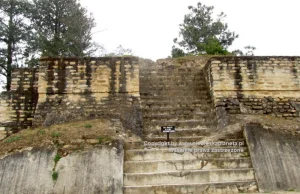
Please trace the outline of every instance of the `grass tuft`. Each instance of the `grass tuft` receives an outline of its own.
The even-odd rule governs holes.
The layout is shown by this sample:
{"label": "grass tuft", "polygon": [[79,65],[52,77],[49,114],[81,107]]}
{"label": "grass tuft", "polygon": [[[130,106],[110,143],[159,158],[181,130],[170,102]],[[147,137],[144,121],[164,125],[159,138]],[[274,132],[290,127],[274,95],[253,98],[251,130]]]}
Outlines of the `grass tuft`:
{"label": "grass tuft", "polygon": [[56,154],[55,158],[54,159],[55,165],[62,157],[58,154]]}
{"label": "grass tuft", "polygon": [[53,171],[52,176],[52,180],[55,181],[59,178],[58,177],[59,173],[57,171]]}

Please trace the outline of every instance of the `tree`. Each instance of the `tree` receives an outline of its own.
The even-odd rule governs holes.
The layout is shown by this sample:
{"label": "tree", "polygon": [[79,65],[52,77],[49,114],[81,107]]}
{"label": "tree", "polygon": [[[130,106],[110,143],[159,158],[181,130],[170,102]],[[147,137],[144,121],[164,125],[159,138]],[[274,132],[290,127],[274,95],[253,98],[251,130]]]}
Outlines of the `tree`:
{"label": "tree", "polygon": [[[218,16],[216,20],[213,20],[212,16],[214,7],[204,5],[199,2],[196,7],[190,6],[187,8],[192,11],[184,17],[183,24],[180,24],[180,29],[179,36],[183,39],[179,42],[177,38],[174,39],[174,43],[177,43],[180,47],[184,48],[187,52],[186,54],[196,55],[201,54],[226,54],[229,52],[227,50],[228,48],[238,36],[235,32],[229,31],[227,23],[222,22],[226,16],[222,11]],[[172,51],[172,56],[177,57],[178,52],[180,48],[173,46]],[[178,53],[181,55],[183,50]]]}
{"label": "tree", "polygon": [[11,80],[12,68],[19,66],[19,62],[23,60],[27,56],[29,56],[30,49],[28,44],[32,36],[32,31],[29,20],[29,11],[30,3],[25,0],[2,0],[0,3],[0,74],[6,77],[6,90],[10,91]]}
{"label": "tree", "polygon": [[90,55],[94,51],[95,45],[92,41],[91,31],[94,26],[95,28],[95,23],[92,15],[88,15],[86,9],[81,7],[80,3],[75,0],[33,0],[33,5],[34,3],[32,14],[33,23],[37,33],[39,50],[43,56],[78,56],[78,57]]}
{"label": "tree", "polygon": [[256,50],[256,47],[248,45],[249,46],[245,46],[244,49],[245,51],[244,52],[241,50],[240,49],[232,51],[232,54],[236,56],[254,56],[254,50]]}
{"label": "tree", "polygon": [[114,50],[115,51],[106,55],[107,56],[124,56],[128,55],[126,56],[131,55],[129,56],[133,55],[132,49],[127,48],[127,49],[125,48],[121,45],[120,45]]}

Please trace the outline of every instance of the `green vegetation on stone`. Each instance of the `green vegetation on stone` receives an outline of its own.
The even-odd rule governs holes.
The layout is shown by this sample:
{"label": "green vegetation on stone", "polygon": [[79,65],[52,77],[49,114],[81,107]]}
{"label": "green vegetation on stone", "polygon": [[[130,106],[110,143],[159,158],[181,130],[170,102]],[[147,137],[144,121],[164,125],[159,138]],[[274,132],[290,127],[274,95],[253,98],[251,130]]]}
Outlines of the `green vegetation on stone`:
{"label": "green vegetation on stone", "polygon": [[98,137],[99,144],[105,143],[111,141],[111,138],[107,136],[102,136],[104,137]]}
{"label": "green vegetation on stone", "polygon": [[18,141],[21,139],[21,136],[11,136],[13,137],[8,137],[5,141],[5,142],[10,143]]}
{"label": "green vegetation on stone", "polygon": [[59,173],[57,171],[53,171],[52,174],[52,180],[55,181],[59,178],[58,177]]}
{"label": "green vegetation on stone", "polygon": [[57,153],[54,159],[55,164],[56,166],[57,162],[61,159],[61,156],[58,154]]}

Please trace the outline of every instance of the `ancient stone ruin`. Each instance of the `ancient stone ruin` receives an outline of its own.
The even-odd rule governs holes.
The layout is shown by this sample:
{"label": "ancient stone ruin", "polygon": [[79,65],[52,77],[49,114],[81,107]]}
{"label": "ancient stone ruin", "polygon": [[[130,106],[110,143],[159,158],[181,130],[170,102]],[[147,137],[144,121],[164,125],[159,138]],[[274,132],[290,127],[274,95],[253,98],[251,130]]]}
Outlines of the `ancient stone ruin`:
{"label": "ancient stone ruin", "polygon": [[[263,158],[259,157],[262,144],[271,149],[283,141],[281,136],[264,133],[266,140],[271,137],[275,140],[267,142],[260,139],[263,135],[256,136],[259,132],[253,134],[254,128],[263,130],[260,123],[247,122],[243,127],[244,135],[240,125],[238,130],[234,130],[235,123],[243,122],[252,116],[268,115],[272,117],[295,121],[299,121],[300,115],[300,57],[264,57],[250,56],[240,57],[224,56],[216,57],[200,56],[174,59],[165,59],[155,62],[134,57],[68,58],[41,58],[38,69],[15,69],[13,73],[11,91],[2,93],[0,104],[1,116],[0,121],[3,137],[7,136],[29,127],[46,126],[60,123],[98,118],[116,119],[121,122],[126,133],[141,139],[137,141],[124,141],[124,167],[123,171],[122,192],[131,194],[150,193],[233,193],[296,188],[300,189],[300,175],[296,168],[289,170],[285,168],[279,173],[289,175],[293,174],[294,178],[281,183],[284,177],[273,175],[275,166],[293,165],[291,160],[297,160],[297,156],[290,149],[285,152],[290,157],[289,162],[278,158],[280,154],[269,155],[265,153]],[[176,133],[170,135],[173,142],[195,142],[212,137],[214,133],[220,134],[226,130],[231,134],[215,140],[229,142],[239,142],[244,145],[239,147],[243,152],[234,151],[219,153],[191,152],[183,145],[170,152],[170,147],[148,149],[144,142],[164,142],[166,136],[160,130],[161,126],[176,126]],[[204,149],[214,149],[215,145],[209,145]],[[282,153],[284,148],[278,147],[277,153]],[[264,180],[268,176],[277,178],[273,180]],[[265,162],[268,168],[259,166]],[[293,143],[296,148],[300,143]]]}

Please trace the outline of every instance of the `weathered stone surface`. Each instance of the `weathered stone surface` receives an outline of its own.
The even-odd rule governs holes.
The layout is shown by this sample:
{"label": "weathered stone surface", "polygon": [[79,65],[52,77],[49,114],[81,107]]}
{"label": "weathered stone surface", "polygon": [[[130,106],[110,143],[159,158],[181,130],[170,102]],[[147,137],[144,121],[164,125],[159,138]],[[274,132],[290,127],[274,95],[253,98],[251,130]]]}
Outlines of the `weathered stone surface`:
{"label": "weathered stone surface", "polygon": [[[239,102],[243,102],[248,107],[238,107],[243,113],[258,114],[272,114],[278,116],[284,116],[288,117],[287,113],[295,112],[295,115],[289,115],[291,117],[299,117],[299,112],[297,104],[300,100],[300,89],[299,85],[300,73],[300,62],[299,57],[213,57],[206,65],[204,69],[206,76],[206,81],[210,88],[211,94],[217,107],[221,105],[225,107],[228,112],[234,114],[238,113],[235,106],[239,106]],[[288,104],[283,104],[279,108],[278,104],[282,102],[288,102]],[[214,61],[220,61],[220,65],[216,65]]]}
{"label": "weathered stone surface", "polygon": [[63,157],[59,160],[55,169],[58,173],[58,177],[56,181],[52,180],[52,175],[54,164],[54,158],[57,152],[53,149],[47,149],[35,148],[31,150],[13,154],[4,158],[0,159],[0,176],[2,177],[0,181],[0,194],[7,194],[15,193],[22,194],[47,194],[54,193],[77,194],[84,194],[89,193],[93,194],[104,193],[113,193],[120,194],[122,193],[123,179],[123,150],[122,143],[116,147],[104,146],[90,150],[70,154],[65,157]]}
{"label": "weathered stone surface", "polygon": [[300,190],[300,163],[298,162],[300,159],[299,148],[300,150],[300,143],[299,139],[291,135],[283,134],[278,132],[274,132],[269,129],[264,129],[261,125],[255,124],[248,124],[245,128],[245,134],[249,148],[250,153],[253,164],[255,170],[256,178],[260,192],[271,191],[289,190],[292,189],[296,190]]}

